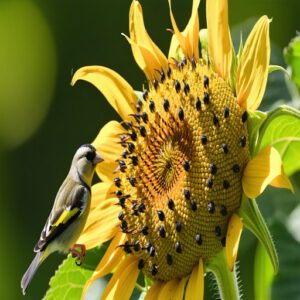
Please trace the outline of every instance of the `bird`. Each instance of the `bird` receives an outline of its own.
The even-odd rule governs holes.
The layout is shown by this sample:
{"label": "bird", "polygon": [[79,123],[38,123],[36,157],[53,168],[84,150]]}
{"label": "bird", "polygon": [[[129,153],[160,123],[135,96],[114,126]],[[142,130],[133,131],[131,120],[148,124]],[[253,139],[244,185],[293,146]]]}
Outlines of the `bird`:
{"label": "bird", "polygon": [[84,144],[78,148],[73,158],[69,172],[67,176],[58,191],[54,201],[53,207],[42,231],[39,239],[34,248],[36,255],[21,280],[21,287],[23,295],[25,296],[26,290],[38,268],[47,257],[52,253],[56,251],[64,253],[70,252],[75,259],[76,264],[82,263],[85,253],[85,245],[75,244],[85,225],[89,213],[91,198],[91,186],[94,172],[97,164],[103,161],[102,155],[97,152],[94,146],[90,144]]}

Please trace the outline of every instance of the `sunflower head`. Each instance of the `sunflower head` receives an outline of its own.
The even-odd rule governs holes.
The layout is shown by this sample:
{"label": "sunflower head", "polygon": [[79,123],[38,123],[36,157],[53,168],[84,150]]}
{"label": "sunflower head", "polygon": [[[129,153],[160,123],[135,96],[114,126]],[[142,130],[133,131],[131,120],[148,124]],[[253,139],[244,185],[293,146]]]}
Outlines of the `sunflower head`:
{"label": "sunflower head", "polygon": [[155,79],[137,102],[137,110],[126,124],[128,130],[120,135],[120,142],[124,149],[120,154],[118,175],[115,179],[116,191],[122,211],[119,216],[121,229],[127,236],[127,241],[124,246],[124,251],[139,258],[139,266],[149,277],[164,280],[179,278],[188,274],[200,258],[208,259],[215,256],[225,244],[228,220],[232,213],[239,207],[242,193],[241,176],[249,157],[247,125],[247,112],[240,107],[227,83],[221,78],[202,60],[197,61],[184,58],[181,62],[170,64],[165,73],[161,71],[159,80]]}
{"label": "sunflower head", "polygon": [[[191,17],[187,26],[182,32],[178,28],[170,7],[171,22],[174,29],[168,59],[150,38],[144,26],[141,4],[137,1],[132,2],[130,10],[129,42],[136,62],[144,72],[149,82],[148,87],[137,96],[132,87],[114,71],[100,66],[85,67],[77,71],[73,79],[73,85],[79,78],[95,85],[106,97],[122,118],[121,124],[113,121],[104,126],[93,143],[99,152],[103,154],[105,162],[98,166],[97,172],[103,181],[93,187],[93,201],[88,222],[80,240],[91,248],[113,238],[106,253],[86,287],[85,292],[92,282],[114,270],[116,270],[102,297],[129,298],[140,271],[153,280],[153,285],[147,293],[146,299],[166,298],[187,299],[202,299],[204,267],[208,270],[216,265],[216,277],[223,273],[230,278],[234,265],[243,224],[239,215],[243,216],[250,228],[273,254],[275,269],[278,263],[272,241],[253,200],[247,202],[246,197],[255,198],[269,185],[292,188],[284,173],[280,156],[274,148],[268,147],[252,160],[250,156],[249,130],[247,124],[248,115],[259,106],[266,84],[269,62],[269,19],[265,16],[258,21],[250,35],[239,57],[235,56],[228,27],[227,0],[206,1],[207,15],[208,57],[201,58],[199,47],[199,27],[198,12],[199,0],[194,0]],[[222,247],[226,247],[227,264],[212,263],[219,257],[225,257]],[[237,289],[232,279],[225,282],[233,285],[229,299],[235,299]],[[122,294],[126,285],[126,295]]]}

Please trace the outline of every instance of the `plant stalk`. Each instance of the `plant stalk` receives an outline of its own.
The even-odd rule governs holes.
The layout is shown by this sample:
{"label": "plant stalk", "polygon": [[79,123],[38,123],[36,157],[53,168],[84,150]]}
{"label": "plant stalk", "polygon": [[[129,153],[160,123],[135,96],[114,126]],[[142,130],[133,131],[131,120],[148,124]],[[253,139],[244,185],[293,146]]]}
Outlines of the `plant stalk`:
{"label": "plant stalk", "polygon": [[238,285],[237,276],[235,270],[232,273],[229,269],[226,258],[225,252],[223,249],[207,266],[207,270],[213,273],[215,277],[217,283],[220,296],[222,300],[240,300],[241,297]]}

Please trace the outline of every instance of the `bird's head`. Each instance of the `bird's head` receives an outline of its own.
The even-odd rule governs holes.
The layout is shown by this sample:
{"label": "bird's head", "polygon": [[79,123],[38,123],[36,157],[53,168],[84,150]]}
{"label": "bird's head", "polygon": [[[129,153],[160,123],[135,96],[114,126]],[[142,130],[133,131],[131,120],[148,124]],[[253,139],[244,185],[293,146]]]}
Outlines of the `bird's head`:
{"label": "bird's head", "polygon": [[103,161],[103,157],[96,151],[95,147],[90,144],[84,144],[77,150],[74,156],[73,160],[72,165],[76,170],[81,179],[85,181],[85,183],[89,184],[90,185],[95,168],[95,166],[99,163]]}

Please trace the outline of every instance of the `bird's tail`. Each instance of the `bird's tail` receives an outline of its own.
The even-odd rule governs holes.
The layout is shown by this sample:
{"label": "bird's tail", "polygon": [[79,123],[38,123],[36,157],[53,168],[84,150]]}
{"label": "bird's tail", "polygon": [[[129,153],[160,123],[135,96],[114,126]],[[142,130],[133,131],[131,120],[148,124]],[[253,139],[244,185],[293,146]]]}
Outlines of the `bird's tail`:
{"label": "bird's tail", "polygon": [[42,252],[37,252],[35,257],[31,263],[27,270],[23,276],[21,282],[21,286],[23,295],[25,295],[26,291],[27,288],[36,272],[38,268],[44,259],[45,258],[44,251],[40,251]]}

